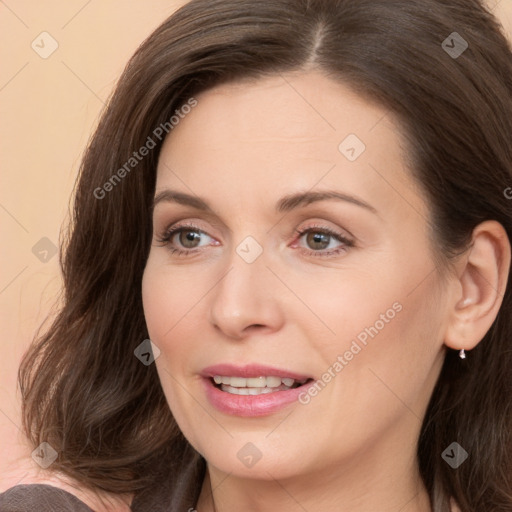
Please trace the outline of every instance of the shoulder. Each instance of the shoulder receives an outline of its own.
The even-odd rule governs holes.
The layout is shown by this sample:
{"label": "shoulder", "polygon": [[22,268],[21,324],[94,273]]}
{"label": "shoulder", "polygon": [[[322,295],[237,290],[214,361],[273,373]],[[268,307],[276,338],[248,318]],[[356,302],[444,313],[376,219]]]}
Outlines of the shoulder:
{"label": "shoulder", "polygon": [[29,484],[25,485],[18,485],[11,488],[0,494],[0,512],[31,512],[36,509],[40,512],[94,512],[91,508],[72,494],[64,490],[51,485],[43,484]]}

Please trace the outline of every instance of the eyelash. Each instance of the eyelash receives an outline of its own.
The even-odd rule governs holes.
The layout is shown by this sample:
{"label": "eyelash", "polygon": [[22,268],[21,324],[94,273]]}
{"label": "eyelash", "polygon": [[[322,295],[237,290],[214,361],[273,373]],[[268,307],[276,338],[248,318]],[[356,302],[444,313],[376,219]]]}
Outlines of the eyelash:
{"label": "eyelash", "polygon": [[[302,247],[298,249],[306,252],[308,255],[324,257],[334,256],[339,254],[354,246],[354,242],[341,234],[326,227],[320,226],[309,226],[303,229],[294,231],[299,239],[305,234],[310,232],[319,233],[330,236],[345,245],[329,251],[324,250],[320,251],[309,250]],[[164,246],[169,244],[175,234],[185,231],[194,231],[200,234],[208,235],[207,233],[194,224],[183,224],[167,230],[157,238],[157,242]],[[185,250],[169,246],[169,250],[173,255],[180,256],[188,256],[198,251],[198,248]]]}

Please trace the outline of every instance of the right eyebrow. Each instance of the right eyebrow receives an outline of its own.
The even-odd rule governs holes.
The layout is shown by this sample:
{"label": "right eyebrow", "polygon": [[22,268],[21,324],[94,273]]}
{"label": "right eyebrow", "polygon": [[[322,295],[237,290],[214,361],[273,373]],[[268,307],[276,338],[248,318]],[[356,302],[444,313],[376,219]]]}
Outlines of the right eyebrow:
{"label": "right eyebrow", "polygon": [[164,202],[177,203],[186,206],[190,206],[196,209],[204,211],[212,211],[211,207],[210,207],[206,201],[198,197],[184,193],[180,192],[173,191],[169,189],[166,189],[158,193],[157,193],[153,201],[153,208],[158,204]]}

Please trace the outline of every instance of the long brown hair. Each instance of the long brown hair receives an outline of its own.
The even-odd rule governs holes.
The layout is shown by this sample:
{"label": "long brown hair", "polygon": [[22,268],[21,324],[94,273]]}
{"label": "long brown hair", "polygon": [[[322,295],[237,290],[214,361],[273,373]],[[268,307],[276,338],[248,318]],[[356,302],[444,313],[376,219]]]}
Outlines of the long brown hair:
{"label": "long brown hair", "polygon": [[[193,0],[173,14],[142,44],[128,64],[88,146],[79,172],[68,238],[62,242],[61,261],[64,283],[64,304],[50,328],[27,350],[19,370],[24,427],[34,448],[46,440],[60,454],[50,469],[60,470],[86,487],[117,493],[134,493],[151,484],[161,461],[178,457],[186,442],[173,419],[153,365],[145,366],[134,355],[135,348],[148,337],[141,300],[141,281],[152,238],[152,203],[161,141],[153,133],[194,95],[218,83],[314,67],[353,88],[357,93],[389,110],[400,122],[407,145],[407,157],[413,174],[431,206],[431,231],[442,269],[449,268],[450,258],[468,246],[474,226],[490,218],[501,222],[512,240],[512,202],[503,191],[512,186],[512,51],[495,18],[476,0],[204,0]],[[446,512],[452,496],[465,512],[512,511],[512,384],[512,289],[510,276],[501,310],[482,342],[462,362],[449,349],[423,423],[418,448],[418,463],[435,512]],[[454,471],[440,455],[455,440],[470,454],[470,460]],[[151,135],[156,145],[118,180],[111,179],[148,140]],[[455,46],[453,36],[469,45],[459,56],[448,51]]]}

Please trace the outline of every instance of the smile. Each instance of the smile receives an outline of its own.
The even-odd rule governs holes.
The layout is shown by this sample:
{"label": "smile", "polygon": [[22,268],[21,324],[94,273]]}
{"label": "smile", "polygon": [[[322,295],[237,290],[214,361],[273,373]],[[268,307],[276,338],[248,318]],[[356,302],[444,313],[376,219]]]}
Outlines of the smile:
{"label": "smile", "polygon": [[221,376],[217,375],[212,378],[217,388],[225,392],[238,395],[256,395],[265,394],[293,389],[305,383],[307,379],[299,381],[292,378],[284,378],[273,376],[266,377],[264,376],[252,378],[237,377]]}
{"label": "smile", "polygon": [[280,368],[257,364],[242,366],[230,364],[220,364],[204,369],[201,374],[206,398],[214,408],[221,412],[232,416],[251,417],[270,415],[277,412],[298,401],[298,396],[314,383],[314,379],[310,376]]}

